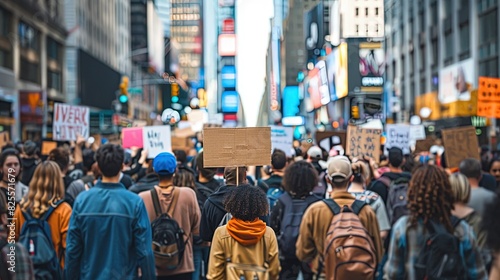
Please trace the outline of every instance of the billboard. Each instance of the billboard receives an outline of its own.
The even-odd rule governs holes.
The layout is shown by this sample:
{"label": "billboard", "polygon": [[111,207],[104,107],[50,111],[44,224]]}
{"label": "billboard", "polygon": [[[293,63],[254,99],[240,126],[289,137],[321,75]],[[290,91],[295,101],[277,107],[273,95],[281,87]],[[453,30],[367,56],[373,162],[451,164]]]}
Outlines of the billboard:
{"label": "billboard", "polygon": [[324,4],[320,3],[304,15],[304,40],[306,49],[308,52],[308,57],[312,57],[315,53],[318,55],[323,46],[324,42],[324,34],[323,9],[323,5]]}
{"label": "billboard", "polygon": [[365,39],[351,39],[348,49],[349,73],[349,92],[379,93],[383,93],[384,84],[385,62],[385,54],[382,42],[372,42]]}
{"label": "billboard", "polygon": [[334,101],[342,98],[348,96],[348,76],[347,53],[347,43],[341,43],[337,48],[333,49],[331,53],[327,56],[326,60],[326,64],[330,95],[331,100]]}
{"label": "billboard", "polygon": [[218,40],[218,51],[220,56],[235,56],[236,54],[236,35],[234,34],[220,34]]}
{"label": "billboard", "polygon": [[439,101],[443,104],[447,104],[459,101],[467,101],[471,100],[471,91],[475,86],[475,81],[474,62],[472,58],[449,66],[443,69],[439,73]]}
{"label": "billboard", "polygon": [[164,72],[164,51],[164,37],[163,26],[161,20],[155,7],[152,1],[147,2],[147,23],[148,27],[147,29],[149,65],[153,69],[158,73],[161,74]]}

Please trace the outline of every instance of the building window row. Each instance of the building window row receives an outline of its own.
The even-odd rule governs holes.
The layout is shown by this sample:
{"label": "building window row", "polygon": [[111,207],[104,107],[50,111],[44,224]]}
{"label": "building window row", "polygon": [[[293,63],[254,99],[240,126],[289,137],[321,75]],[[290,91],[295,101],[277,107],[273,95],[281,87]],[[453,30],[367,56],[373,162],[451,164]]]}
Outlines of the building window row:
{"label": "building window row", "polygon": [[184,21],[188,20],[192,21],[195,20],[199,20],[200,18],[200,14],[172,14],[171,16],[171,20]]}
{"label": "building window row", "polygon": [[[379,8],[377,7],[375,8],[374,9],[374,15],[377,16],[379,15]],[[359,12],[359,7],[356,7],[355,10],[355,16],[359,16],[360,15]],[[365,16],[369,16],[369,8],[365,8]]]}

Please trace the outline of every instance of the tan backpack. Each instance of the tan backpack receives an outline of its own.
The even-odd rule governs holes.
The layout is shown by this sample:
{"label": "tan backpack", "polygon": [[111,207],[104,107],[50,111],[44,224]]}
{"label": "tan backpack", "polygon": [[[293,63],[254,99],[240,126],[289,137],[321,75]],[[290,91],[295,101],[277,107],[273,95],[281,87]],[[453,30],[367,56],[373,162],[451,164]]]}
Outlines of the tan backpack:
{"label": "tan backpack", "polygon": [[370,235],[361,222],[358,216],[362,208],[367,205],[364,201],[355,200],[350,207],[346,205],[340,207],[333,199],[325,199],[323,200],[329,207],[334,215],[326,236],[324,254],[320,264],[319,275],[324,267],[326,279],[354,279],[359,280],[370,279],[374,279],[377,267],[377,262],[374,243]]}

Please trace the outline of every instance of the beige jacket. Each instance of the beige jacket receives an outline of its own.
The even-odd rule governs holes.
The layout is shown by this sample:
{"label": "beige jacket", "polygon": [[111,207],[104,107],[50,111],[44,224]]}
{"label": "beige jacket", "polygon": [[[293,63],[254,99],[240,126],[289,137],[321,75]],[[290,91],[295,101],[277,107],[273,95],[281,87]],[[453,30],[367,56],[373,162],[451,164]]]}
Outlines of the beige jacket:
{"label": "beige jacket", "polygon": [[215,231],[211,247],[207,279],[224,279],[233,280],[226,276],[226,260],[231,254],[232,263],[250,264],[254,264],[262,266],[264,263],[264,254],[262,253],[264,249],[264,244],[263,239],[265,239],[265,243],[269,265],[269,279],[278,279],[280,270],[280,266],[278,249],[276,236],[274,232],[270,227],[266,227],[266,231],[262,239],[257,244],[248,246],[242,245],[230,236],[225,226],[221,226]]}

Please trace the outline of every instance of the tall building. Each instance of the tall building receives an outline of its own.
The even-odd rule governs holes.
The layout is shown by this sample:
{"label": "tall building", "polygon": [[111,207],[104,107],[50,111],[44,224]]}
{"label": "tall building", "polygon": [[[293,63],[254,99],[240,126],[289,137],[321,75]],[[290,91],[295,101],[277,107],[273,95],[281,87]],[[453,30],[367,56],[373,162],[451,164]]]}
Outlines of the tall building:
{"label": "tall building", "polygon": [[[107,125],[111,125],[111,117],[113,113],[113,103],[116,99],[120,82],[123,75],[130,75],[131,71],[130,46],[130,0],[111,0],[95,2],[91,0],[64,0],[65,8],[64,12],[65,20],[68,31],[67,46],[65,54],[67,63],[66,68],[67,77],[66,82],[67,102],[73,104],[79,104],[91,107],[91,113],[106,112]],[[91,134],[102,132],[102,126],[97,121],[97,125],[90,125]]]}
{"label": "tall building", "polygon": [[440,122],[446,119],[455,119],[455,126],[463,122],[470,122],[470,117],[476,114],[476,107],[471,104],[479,76],[499,77],[499,36],[498,31],[500,1],[478,0],[480,1],[464,0],[459,1],[447,0],[403,1],[385,0],[386,31],[387,79],[392,85],[386,90],[390,101],[389,110],[398,121],[407,120],[412,115],[420,115],[424,120]]}
{"label": "tall building", "polygon": [[341,33],[343,38],[362,37],[377,38],[384,36],[384,1],[380,0],[370,1],[363,1],[359,0],[355,1],[349,0],[340,0]]}
{"label": "tall building", "polygon": [[63,102],[70,100],[65,95],[65,83],[66,77],[64,69],[65,65],[64,59],[65,43],[67,33],[64,25],[63,2],[55,0],[42,1],[30,0],[2,0],[0,4],[0,130],[9,132],[12,140],[26,139],[39,140],[47,134],[47,128],[51,126],[45,113],[48,103]]}

